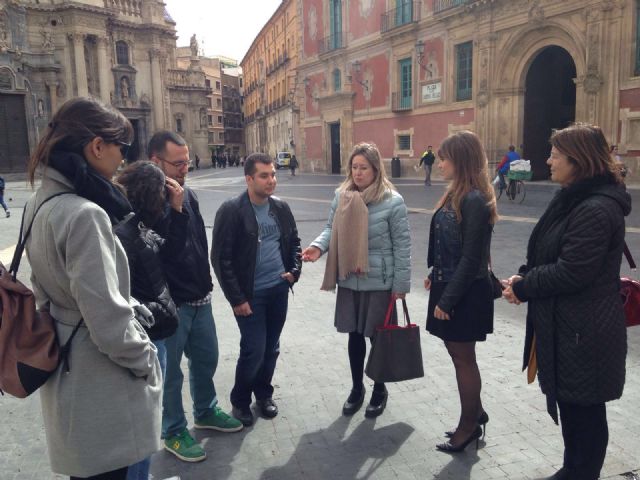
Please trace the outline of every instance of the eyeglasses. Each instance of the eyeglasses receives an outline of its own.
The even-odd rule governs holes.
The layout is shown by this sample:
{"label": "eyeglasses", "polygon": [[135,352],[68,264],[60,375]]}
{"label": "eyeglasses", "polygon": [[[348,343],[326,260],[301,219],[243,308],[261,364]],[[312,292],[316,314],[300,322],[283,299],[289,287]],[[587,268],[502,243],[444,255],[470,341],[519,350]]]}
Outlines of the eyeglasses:
{"label": "eyeglasses", "polygon": [[127,158],[128,151],[131,146],[131,144],[120,141],[116,141],[116,144],[119,145],[121,153],[123,159]]}
{"label": "eyeglasses", "polygon": [[157,158],[163,162],[167,163],[175,167],[176,168],[180,169],[186,166],[190,166],[192,164],[191,160],[185,161],[186,160],[181,160],[173,162],[165,159],[156,155]]}

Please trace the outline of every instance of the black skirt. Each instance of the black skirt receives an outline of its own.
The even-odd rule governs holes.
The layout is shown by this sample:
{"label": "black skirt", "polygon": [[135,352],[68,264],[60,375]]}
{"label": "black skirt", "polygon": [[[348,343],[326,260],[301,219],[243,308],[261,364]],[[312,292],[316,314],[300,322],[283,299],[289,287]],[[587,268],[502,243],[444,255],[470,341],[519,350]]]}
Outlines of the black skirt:
{"label": "black skirt", "polygon": [[447,282],[432,283],[429,298],[426,330],[445,341],[462,342],[485,341],[487,334],[493,333],[494,301],[492,295],[492,287],[488,276],[486,279],[476,279],[452,311],[450,320],[440,320],[434,317],[434,310],[447,286]]}

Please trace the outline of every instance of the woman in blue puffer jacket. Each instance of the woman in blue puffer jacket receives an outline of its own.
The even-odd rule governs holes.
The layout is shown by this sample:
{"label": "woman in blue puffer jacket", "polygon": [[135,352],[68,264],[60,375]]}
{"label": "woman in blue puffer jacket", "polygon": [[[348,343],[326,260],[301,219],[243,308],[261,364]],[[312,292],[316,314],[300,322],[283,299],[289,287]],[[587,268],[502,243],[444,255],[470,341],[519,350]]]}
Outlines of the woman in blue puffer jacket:
{"label": "woman in blue puffer jacket", "polygon": [[[323,231],[302,254],[303,261],[316,261],[323,253],[328,253],[322,290],[334,290],[338,285],[335,315],[335,325],[338,331],[349,334],[348,348],[353,387],[349,396],[343,407],[343,415],[353,415],[363,404],[365,393],[363,378],[366,350],[365,336],[372,340],[377,327],[383,324],[386,311],[393,293],[401,299],[410,291],[410,234],[406,207],[403,199],[388,179],[378,149],[374,144],[360,143],[354,147],[349,159],[347,177],[337,190],[331,207],[328,221]],[[376,417],[383,413],[386,405],[388,394],[384,383],[375,383],[370,402],[366,409],[365,416]]]}

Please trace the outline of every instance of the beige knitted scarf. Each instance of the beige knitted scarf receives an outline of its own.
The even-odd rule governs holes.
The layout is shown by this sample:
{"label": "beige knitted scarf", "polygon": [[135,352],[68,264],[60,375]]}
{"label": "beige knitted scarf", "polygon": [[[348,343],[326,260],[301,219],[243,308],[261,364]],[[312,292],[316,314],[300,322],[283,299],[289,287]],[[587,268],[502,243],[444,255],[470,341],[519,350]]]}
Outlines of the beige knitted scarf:
{"label": "beige knitted scarf", "polygon": [[368,211],[367,204],[371,201],[371,197],[376,191],[372,184],[362,192],[354,191],[344,191],[340,193],[339,201],[333,219],[331,235],[323,282],[321,288],[323,290],[335,290],[338,279],[345,280],[350,274],[365,275],[369,272],[368,255]]}

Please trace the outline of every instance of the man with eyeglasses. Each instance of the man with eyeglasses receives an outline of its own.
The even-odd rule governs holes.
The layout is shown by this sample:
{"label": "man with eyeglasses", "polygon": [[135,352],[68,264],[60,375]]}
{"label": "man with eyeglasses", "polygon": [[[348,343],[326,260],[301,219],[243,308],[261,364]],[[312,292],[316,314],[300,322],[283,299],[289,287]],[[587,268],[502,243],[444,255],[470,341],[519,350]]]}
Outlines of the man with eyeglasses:
{"label": "man with eyeglasses", "polygon": [[219,284],[232,307],[241,334],[239,359],[237,363],[234,386],[231,393],[232,414],[247,427],[254,422],[251,406],[253,394],[260,412],[265,418],[274,418],[278,413],[278,408],[274,401],[272,379],[279,354],[279,340],[286,318],[288,306],[288,291],[299,278],[302,266],[300,241],[295,220],[287,203],[273,195],[276,185],[276,174],[273,159],[266,154],[254,153],[245,160],[244,169],[247,191],[223,203],[217,212],[214,224],[211,259]]}
{"label": "man with eyeglasses", "polygon": [[[206,459],[206,454],[202,446],[195,441],[188,431],[182,400],[183,375],[180,365],[183,352],[189,360],[189,375],[196,429],[209,429],[225,432],[234,432],[243,429],[243,424],[220,409],[213,380],[218,361],[218,344],[211,303],[211,292],[213,287],[208,256],[208,246],[204,222],[200,213],[198,200],[194,192],[185,183],[190,163],[188,146],[183,138],[171,131],[159,131],[152,136],[148,148],[149,159],[157,164],[169,178],[176,180],[184,189],[183,211],[189,215],[185,246],[181,253],[162,258],[172,297],[178,308],[180,323],[175,334],[165,340],[167,367],[164,383],[162,426],[162,434],[165,449],[180,459],[189,462],[197,462]],[[171,222],[171,207],[167,204],[165,217],[152,228],[164,237],[169,230]]]}

